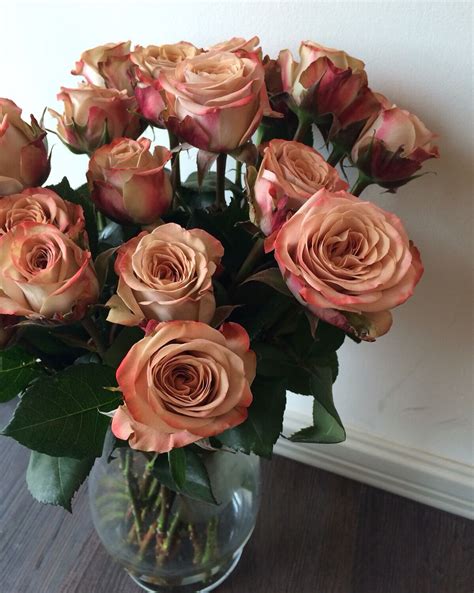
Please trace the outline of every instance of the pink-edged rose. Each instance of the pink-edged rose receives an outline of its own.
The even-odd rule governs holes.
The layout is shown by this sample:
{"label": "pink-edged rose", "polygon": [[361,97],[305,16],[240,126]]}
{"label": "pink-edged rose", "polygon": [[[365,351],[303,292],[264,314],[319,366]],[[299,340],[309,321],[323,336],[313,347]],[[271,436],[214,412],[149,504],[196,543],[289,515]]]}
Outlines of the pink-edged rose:
{"label": "pink-edged rose", "polygon": [[96,86],[106,88],[114,88],[118,90],[125,90],[129,95],[133,95],[133,84],[134,80],[133,71],[133,65],[130,59],[130,41],[126,42],[114,43],[109,43],[92,48],[83,52],[71,73],[74,75],[80,75],[84,77],[87,82]]}
{"label": "pink-edged rose", "polygon": [[27,221],[37,223],[52,224],[80,245],[87,246],[87,238],[85,230],[85,220],[83,210],[81,206],[65,200],[53,191],[45,188],[29,188],[18,194],[14,194],[0,199],[0,237],[9,231],[17,225]]}
{"label": "pink-edged rose", "polygon": [[376,117],[369,121],[359,137],[352,150],[351,156],[352,160],[367,178],[384,187],[395,188],[407,182],[418,171],[425,160],[439,157],[439,150],[435,140],[437,136],[428,130],[421,120],[416,116],[405,110],[388,104],[386,99]]}
{"label": "pink-edged rose", "polygon": [[252,398],[250,387],[256,373],[256,357],[250,346],[248,334],[239,324],[225,323],[219,331],[199,322],[173,321],[158,324],[154,331],[132,346],[117,370],[117,380],[126,404],[118,408],[113,417],[112,430],[116,437],[128,441],[132,448],[146,451],[165,452],[220,433],[245,421]]}
{"label": "pink-edged rose", "polygon": [[318,192],[303,205],[298,212],[282,226],[275,241],[275,256],[286,283],[299,302],[305,306],[316,316],[365,340],[372,340],[388,331],[393,321],[389,310],[406,301],[412,294],[423,272],[419,252],[409,240],[400,220],[394,215],[369,202],[364,202],[346,192],[330,192],[324,189]]}
{"label": "pink-edged rose", "polygon": [[301,44],[299,52],[301,61],[295,62],[289,50],[283,50],[279,56],[279,63],[281,70],[283,91],[289,94],[295,111],[303,116],[319,123],[323,121],[325,116],[331,116],[336,119],[349,109],[367,89],[367,78],[363,62],[340,50],[325,47],[310,41],[306,41]]}
{"label": "pink-edged rose", "polygon": [[213,45],[208,48],[207,52],[237,52],[241,51],[249,53],[256,52],[260,42],[259,36],[255,36],[247,40],[247,39],[239,37],[234,37],[230,39]]}
{"label": "pink-edged rose", "polygon": [[299,142],[274,139],[268,143],[264,150],[264,154],[253,190],[253,197],[251,211],[252,221],[257,224],[265,235],[270,236],[319,189],[325,188],[331,191],[347,189],[348,184],[340,178],[336,170],[326,162],[322,156],[314,149]]}
{"label": "pink-edged rose", "polygon": [[35,118],[31,115],[31,126],[21,119],[22,110],[12,101],[4,98],[0,98],[0,197],[21,191],[26,187],[39,186],[45,182],[50,172],[50,165],[47,148],[46,133],[39,125]]}
{"label": "pink-edged rose", "polygon": [[151,141],[143,138],[137,141],[127,138],[117,138],[111,144],[105,145],[95,151],[90,161],[87,176],[91,197],[97,207],[109,217],[123,223],[150,224],[156,221],[169,208],[172,198],[172,187],[165,166],[171,157],[171,152],[162,147],[155,147],[153,153],[149,152]]}
{"label": "pink-edged rose", "polygon": [[86,84],[74,89],[62,88],[57,97],[64,102],[64,111],[62,115],[53,110],[49,110],[50,114],[57,119],[58,124],[57,129],[59,135],[62,140],[73,152],[90,154],[99,147],[110,142],[114,139],[120,137],[138,138],[144,129],[141,119],[137,114],[137,106],[135,98],[128,96],[125,90],[121,91],[110,88],[101,88],[90,84]]}
{"label": "pink-edged rose", "polygon": [[158,46],[152,45],[145,47],[137,46],[131,55],[131,60],[136,66],[136,74],[138,82],[135,88],[135,94],[141,115],[155,126],[164,127],[163,114],[165,106],[163,89],[159,81],[159,75],[163,69],[174,69],[179,62],[193,57],[203,52],[190,43],[182,41],[178,43]]}
{"label": "pink-edged rose", "polygon": [[15,226],[7,233],[0,237],[0,314],[16,315],[38,320],[71,321],[82,318],[88,306],[97,302],[99,294],[99,287],[96,275],[92,265],[90,252],[82,249],[70,238],[53,225],[36,223],[27,221]]}
{"label": "pink-edged rose", "polygon": [[174,223],[168,223],[154,229],[151,233],[143,232],[120,247],[115,264],[115,270],[119,278],[117,293],[106,304],[111,308],[108,317],[109,322],[127,325],[138,325],[147,320],[167,321],[172,320],[190,320],[210,322],[214,314],[216,306],[213,290],[212,279],[224,251],[220,242],[202,229],[186,230]]}
{"label": "pink-edged rose", "polygon": [[174,70],[162,70],[159,80],[165,92],[165,101],[167,109],[166,124],[178,137],[192,145],[205,151],[217,153],[233,151],[248,141],[258,126],[264,114],[271,114],[264,78],[264,69],[262,63],[255,54],[210,51],[179,62]]}

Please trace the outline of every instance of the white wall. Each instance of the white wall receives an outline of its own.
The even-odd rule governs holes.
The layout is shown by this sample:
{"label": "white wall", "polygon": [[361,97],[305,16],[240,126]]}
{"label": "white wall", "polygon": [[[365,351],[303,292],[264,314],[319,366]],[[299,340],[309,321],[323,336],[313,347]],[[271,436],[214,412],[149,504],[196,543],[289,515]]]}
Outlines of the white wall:
{"label": "white wall", "polygon": [[[472,6],[470,2],[340,2],[300,1],[183,3],[178,1],[68,2],[10,2],[1,7],[0,64],[0,95],[12,98],[28,112],[40,114],[45,105],[56,106],[55,95],[60,85],[72,85],[69,71],[83,49],[108,41],[131,39],[140,44],[171,42],[186,39],[203,46],[234,35],[260,35],[264,51],[275,56],[280,48],[296,49],[301,39],[310,39],[345,50],[366,62],[371,86],[417,114],[441,136],[441,160],[428,162],[424,170],[431,173],[401,189],[395,197],[372,188],[366,195],[401,216],[422,254],[427,271],[413,299],[395,313],[395,324],[390,333],[375,344],[345,344],[341,353],[341,374],[336,387],[337,404],[346,425],[422,451],[464,463],[472,461],[472,271],[472,171],[473,139],[472,114]],[[51,181],[57,181],[66,173],[74,183],[82,183],[87,159],[71,155],[56,141]],[[290,407],[299,409],[310,401],[302,398],[291,400]]]}

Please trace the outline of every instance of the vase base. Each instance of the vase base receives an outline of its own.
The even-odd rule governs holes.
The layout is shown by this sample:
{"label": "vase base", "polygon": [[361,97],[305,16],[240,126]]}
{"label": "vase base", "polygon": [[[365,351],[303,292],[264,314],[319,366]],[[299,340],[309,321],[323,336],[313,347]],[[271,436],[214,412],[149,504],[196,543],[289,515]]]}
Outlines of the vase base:
{"label": "vase base", "polygon": [[230,576],[237,566],[241,558],[243,547],[234,555],[234,556],[226,569],[216,571],[215,576],[216,580],[204,588],[195,588],[201,586],[199,582],[180,585],[151,585],[138,578],[129,572],[128,573],[132,580],[144,590],[148,593],[209,593],[218,587]]}

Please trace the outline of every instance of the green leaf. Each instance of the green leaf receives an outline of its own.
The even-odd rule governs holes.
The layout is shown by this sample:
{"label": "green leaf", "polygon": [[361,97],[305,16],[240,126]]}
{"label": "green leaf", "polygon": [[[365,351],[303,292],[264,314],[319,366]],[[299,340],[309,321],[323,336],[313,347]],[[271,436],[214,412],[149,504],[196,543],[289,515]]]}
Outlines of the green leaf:
{"label": "green leaf", "polygon": [[115,339],[110,347],[105,353],[103,361],[104,363],[113,368],[117,368],[125,356],[133,345],[144,337],[144,331],[138,327],[124,327]]}
{"label": "green leaf", "polygon": [[0,403],[8,401],[21,393],[34,379],[43,374],[43,370],[36,358],[23,350],[19,347],[14,347],[6,350],[0,351]]}
{"label": "green leaf", "polygon": [[75,190],[70,185],[68,180],[65,176],[59,184],[47,186],[48,188],[60,195],[63,199],[79,205],[83,208],[86,224],[86,229],[88,234],[91,253],[95,256],[97,251],[98,237],[95,208],[89,197],[89,192],[86,183]]}
{"label": "green leaf", "polygon": [[101,412],[111,411],[121,403],[121,397],[105,388],[116,385],[114,369],[98,364],[81,364],[67,368],[53,376],[39,378],[27,388],[17,407],[10,423],[3,429],[2,434],[13,438],[30,449],[52,456],[80,458],[101,455],[106,432],[110,422],[109,418]]}
{"label": "green leaf", "polygon": [[216,500],[214,496],[206,467],[200,455],[187,447],[182,449],[176,449],[184,452],[186,464],[186,473],[185,480],[181,488],[176,483],[171,474],[170,465],[166,455],[159,455],[153,466],[152,471],[165,486],[173,490],[184,494],[194,499],[214,504],[216,504]]}
{"label": "green leaf", "polygon": [[[215,198],[215,196],[217,177],[217,173],[213,171],[206,173],[200,185],[199,184],[198,173],[194,172],[190,174],[182,186],[189,189],[196,190],[202,193],[208,192],[212,192]],[[225,189],[231,191],[236,194],[241,195],[243,194],[242,189],[230,180],[226,178],[225,181]]]}
{"label": "green leaf", "polygon": [[333,376],[333,370],[330,365],[314,369],[310,381],[310,385],[312,393],[314,397],[313,410],[313,426],[305,428],[292,435],[289,439],[296,442],[331,443],[336,443],[344,441],[346,437],[344,428],[338,413],[334,405],[332,390]]}
{"label": "green leaf", "polygon": [[87,477],[94,463],[94,458],[76,459],[65,457],[52,457],[32,450],[27,471],[26,478],[28,488],[33,497],[41,503],[61,506],[71,512],[71,503],[73,496]]}
{"label": "green leaf", "polygon": [[260,456],[270,458],[275,444],[282,430],[283,417],[286,403],[286,389],[285,382],[280,380],[272,381],[257,376],[252,385],[252,391],[254,398],[253,402],[249,409],[249,414],[247,420],[239,426],[228,430],[217,437],[221,443],[233,449],[247,453],[253,452]]}
{"label": "green leaf", "polygon": [[186,456],[185,451],[181,448],[176,448],[169,451],[168,455],[168,459],[170,470],[171,475],[176,485],[179,489],[183,489],[186,479]]}
{"label": "green leaf", "polygon": [[289,297],[293,296],[286,284],[279,269],[277,268],[269,268],[264,270],[263,270],[256,273],[247,278],[243,283],[244,284],[250,282],[260,282],[265,284],[282,294]]}

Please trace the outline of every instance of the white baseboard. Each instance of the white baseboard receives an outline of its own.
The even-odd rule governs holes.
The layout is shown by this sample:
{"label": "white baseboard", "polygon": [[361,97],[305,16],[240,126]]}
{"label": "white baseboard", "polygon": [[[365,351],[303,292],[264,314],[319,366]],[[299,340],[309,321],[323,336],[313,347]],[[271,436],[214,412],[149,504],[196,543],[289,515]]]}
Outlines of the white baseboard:
{"label": "white baseboard", "polygon": [[[275,448],[275,453],[370,485],[467,518],[474,519],[474,473],[472,467],[420,451],[408,448],[347,426],[347,439],[344,443],[335,445],[320,445],[296,443],[280,438]],[[287,409],[284,425],[284,434],[288,436],[309,423],[303,414]]]}

